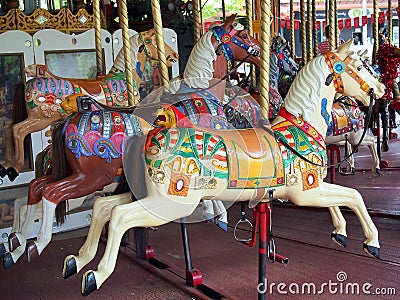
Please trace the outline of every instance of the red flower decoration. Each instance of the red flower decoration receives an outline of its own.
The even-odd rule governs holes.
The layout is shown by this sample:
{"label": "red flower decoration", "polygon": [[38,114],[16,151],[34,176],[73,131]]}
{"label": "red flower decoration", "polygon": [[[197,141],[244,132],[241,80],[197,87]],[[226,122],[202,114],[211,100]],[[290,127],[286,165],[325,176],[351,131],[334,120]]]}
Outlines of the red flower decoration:
{"label": "red flower decoration", "polygon": [[231,43],[232,38],[231,37],[229,34],[223,34],[221,38],[221,40],[223,44],[227,44]]}

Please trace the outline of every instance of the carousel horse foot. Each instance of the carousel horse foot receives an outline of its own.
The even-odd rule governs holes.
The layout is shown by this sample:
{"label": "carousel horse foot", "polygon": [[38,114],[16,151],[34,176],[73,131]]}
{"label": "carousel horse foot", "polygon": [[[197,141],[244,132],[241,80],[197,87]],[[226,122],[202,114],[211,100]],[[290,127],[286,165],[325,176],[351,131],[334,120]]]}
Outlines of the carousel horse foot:
{"label": "carousel horse foot", "polygon": [[376,168],[375,171],[377,175],[377,176],[381,176],[381,170],[378,168]]}
{"label": "carousel horse foot", "polygon": [[0,177],[3,178],[7,175],[7,169],[5,167],[1,166],[0,167]]}
{"label": "carousel horse foot", "polygon": [[388,142],[387,141],[383,141],[382,144],[381,148],[382,152],[388,152],[389,150]]}
{"label": "carousel horse foot", "polygon": [[336,233],[331,233],[331,237],[332,241],[333,241],[340,246],[345,247],[347,247],[347,237],[344,235]]}
{"label": "carousel horse foot", "polygon": [[77,273],[77,270],[76,261],[74,257],[67,257],[64,262],[63,270],[62,272],[62,276],[65,280],[66,279],[73,275]]}
{"label": "carousel horse foot", "polygon": [[19,240],[15,232],[14,232],[10,234],[8,238],[9,244],[10,252],[12,252],[21,245]]}
{"label": "carousel horse foot", "polygon": [[380,248],[374,247],[375,246],[370,246],[364,243],[363,244],[363,250],[368,254],[374,258],[379,259],[380,259]]}
{"label": "carousel horse foot", "polygon": [[14,263],[11,253],[7,252],[7,254],[6,252],[3,258],[3,268],[5,269],[9,269],[13,264],[14,266]]}
{"label": "carousel horse foot", "polygon": [[2,258],[6,252],[6,248],[5,248],[4,244],[0,244],[0,258]]}
{"label": "carousel horse foot", "polygon": [[97,286],[95,276],[93,271],[89,271],[84,274],[84,275],[82,283],[82,288],[81,293],[83,296],[87,296],[88,295],[94,291],[97,290]]}
{"label": "carousel horse foot", "polygon": [[26,249],[26,253],[28,262],[32,262],[34,258],[38,257],[39,255],[39,254],[36,243],[33,241],[32,241],[28,243]]}
{"label": "carousel horse foot", "polygon": [[10,181],[12,182],[18,177],[19,173],[12,167],[11,167],[7,169],[7,174]]}
{"label": "carousel horse foot", "polygon": [[218,221],[217,226],[223,230],[223,231],[227,232],[228,228],[228,223],[222,221]]}
{"label": "carousel horse foot", "polygon": [[214,223],[214,215],[210,213],[204,213],[204,215],[203,215],[207,222],[212,223]]}

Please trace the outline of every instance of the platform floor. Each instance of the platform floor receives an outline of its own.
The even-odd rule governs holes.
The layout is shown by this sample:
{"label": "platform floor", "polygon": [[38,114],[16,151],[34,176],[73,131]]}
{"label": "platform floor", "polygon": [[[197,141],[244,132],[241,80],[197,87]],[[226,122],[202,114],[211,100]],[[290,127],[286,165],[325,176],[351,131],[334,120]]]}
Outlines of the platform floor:
{"label": "platform floor", "polygon": [[[400,166],[400,141],[391,141],[389,152],[382,154],[382,158],[387,159],[390,167],[382,170],[382,176],[375,178],[369,170],[368,150],[360,148],[357,154],[356,176],[336,176],[336,183],[358,189],[362,195],[380,234],[381,260],[372,259],[362,250],[363,234],[360,224],[352,211],[344,210],[348,231],[348,248],[341,248],[330,240],[332,225],[328,210],[319,208],[302,208],[289,204],[275,205],[273,215],[273,229],[277,253],[289,257],[289,264],[285,267],[277,263],[267,263],[268,288],[267,299],[397,299],[400,292],[400,203],[399,183],[400,168],[393,168]],[[90,295],[87,299],[244,299],[257,299],[258,249],[245,247],[233,238],[233,228],[240,215],[239,204],[229,208],[229,232],[224,232],[214,225],[205,223],[192,224],[188,226],[193,265],[203,273],[203,290],[208,290],[208,297],[198,289],[188,288],[185,284],[184,257],[179,224],[171,223],[149,232],[150,244],[154,246],[156,262],[162,262],[164,267],[159,269],[147,262],[143,263],[135,259],[132,231],[129,246],[121,248],[115,271],[99,290]],[[84,299],[80,294],[82,272],[66,280],[61,277],[62,261],[66,255],[77,253],[84,240],[85,230],[63,234],[57,234],[41,256],[31,264],[23,257],[9,270],[0,269],[0,299]],[[83,270],[96,268],[106,245],[101,242],[96,259]],[[316,296],[301,291],[302,286],[316,286]],[[368,295],[362,292],[362,286],[374,295]],[[239,233],[248,234],[246,227]],[[360,287],[359,293],[351,288]]]}

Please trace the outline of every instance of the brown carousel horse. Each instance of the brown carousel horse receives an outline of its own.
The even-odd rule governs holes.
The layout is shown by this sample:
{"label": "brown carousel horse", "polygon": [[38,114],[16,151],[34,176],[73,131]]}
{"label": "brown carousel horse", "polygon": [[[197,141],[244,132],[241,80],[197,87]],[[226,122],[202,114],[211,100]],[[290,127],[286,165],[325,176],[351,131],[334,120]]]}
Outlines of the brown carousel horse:
{"label": "brown carousel horse", "polygon": [[[115,111],[105,110],[92,111],[88,113],[74,115],[68,120],[68,124],[65,128],[65,146],[67,160],[71,170],[71,174],[65,178],[54,182],[48,182],[42,186],[40,192],[31,197],[28,195],[28,206],[38,204],[41,200],[43,208],[43,221],[37,240],[28,244],[27,249],[28,260],[41,253],[50,241],[52,233],[52,225],[55,209],[67,200],[81,197],[100,190],[114,182],[115,177],[119,177],[122,164],[122,157],[124,150],[124,141],[128,136],[137,135],[144,136],[154,127],[142,118],[121,112],[115,109]],[[219,27],[231,35],[232,42],[230,48],[236,60],[245,60],[259,65],[259,46],[257,41],[249,36],[245,30],[234,30],[234,17],[230,17]],[[215,69],[216,76],[224,77],[224,73],[221,72],[221,68],[226,71],[227,62],[224,56],[214,54],[220,43],[214,35],[206,34],[202,38],[200,43],[208,44],[211,49],[206,50],[213,58],[209,65],[204,59],[199,61],[195,60],[200,58],[194,53],[194,62],[199,66],[209,66],[208,70]],[[14,251],[24,251],[21,246],[25,244],[26,238],[21,234],[10,235],[10,244],[13,248],[11,253],[6,253],[3,262],[7,258],[8,264],[12,265],[15,261],[12,256]],[[68,97],[61,104],[62,109],[68,114],[74,111],[68,105],[76,105],[75,97]],[[127,201],[128,197],[121,197],[121,201]],[[203,55],[205,50],[200,46],[194,49],[202,49]],[[118,200],[111,205],[119,205]],[[54,157],[55,161],[62,160]],[[211,72],[210,79],[214,76]]]}
{"label": "brown carousel horse", "polygon": [[[269,192],[273,189],[275,198],[289,199],[298,205],[329,207],[334,227],[330,237],[337,243],[346,246],[346,222],[338,207],[346,206],[352,209],[360,220],[366,238],[362,248],[373,257],[379,258],[378,231],[368,213],[361,195],[353,189],[323,182],[326,175],[326,152],[324,140],[328,124],[324,116],[330,114],[334,96],[338,92],[354,97],[368,107],[373,96],[378,97],[383,96],[384,88],[373,71],[362,63],[359,56],[349,51],[352,41],[348,41],[336,51],[313,59],[300,71],[290,89],[282,109],[270,127],[239,130],[216,130],[201,128],[195,125],[187,128],[158,129],[149,133],[146,140],[143,136],[133,136],[126,146],[130,150],[125,152],[124,168],[127,173],[136,175],[131,178],[127,175],[134,196],[141,200],[116,206],[106,213],[111,216],[106,249],[96,271],[89,270],[82,276],[82,295],[87,295],[100,287],[114,270],[118,253],[118,246],[125,231],[133,227],[158,226],[190,215],[202,199],[217,198],[226,201],[249,201],[253,208],[259,201],[267,201]],[[97,246],[90,246],[90,236],[75,260],[74,266],[68,269],[71,256],[66,257],[63,273],[64,277],[78,271],[94,257]],[[83,154],[76,135],[67,129],[67,143],[74,146],[76,154]],[[326,105],[322,105],[322,97],[327,99]],[[140,156],[144,146],[145,158]]]}
{"label": "brown carousel horse", "polygon": [[[8,145],[8,147],[15,147],[12,157],[6,157],[6,161],[0,168],[0,177],[8,176],[12,182],[17,176],[24,164],[24,139],[28,134],[44,129],[53,123],[68,116],[60,105],[64,100],[66,96],[77,93],[82,93],[93,96],[96,100],[107,105],[114,106],[126,106],[128,102],[127,90],[123,59],[124,56],[123,51],[120,51],[109,74],[104,77],[99,77],[95,79],[72,79],[59,77],[54,75],[44,65],[34,65],[27,67],[26,71],[28,75],[35,77],[28,81],[25,86],[25,98],[23,104],[15,103],[16,106],[26,107],[28,117],[23,121],[13,125],[12,129],[14,145]],[[158,59],[158,55],[155,37],[155,29],[149,30],[132,36],[130,40],[131,47],[132,67],[137,72],[133,72],[136,85],[135,97],[139,99],[139,87],[147,59]],[[164,43],[167,58],[169,66],[178,59],[178,55],[171,47]]]}

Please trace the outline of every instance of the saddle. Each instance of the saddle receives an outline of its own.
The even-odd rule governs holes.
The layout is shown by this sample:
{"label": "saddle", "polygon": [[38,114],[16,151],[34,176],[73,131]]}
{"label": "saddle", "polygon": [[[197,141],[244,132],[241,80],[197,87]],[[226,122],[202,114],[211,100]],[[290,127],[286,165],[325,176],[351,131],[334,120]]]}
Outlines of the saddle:
{"label": "saddle", "polygon": [[[232,131],[224,130],[211,130],[207,129],[206,131],[211,132],[215,135],[219,136],[224,140],[228,158],[229,178],[229,188],[239,189],[248,188],[267,188],[284,184],[284,171],[283,162],[279,146],[274,137],[261,128],[252,128]],[[199,129],[204,131],[204,129],[198,128]]]}

